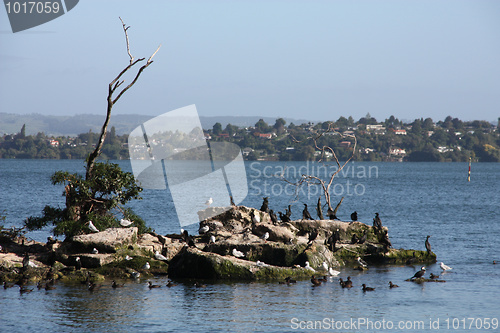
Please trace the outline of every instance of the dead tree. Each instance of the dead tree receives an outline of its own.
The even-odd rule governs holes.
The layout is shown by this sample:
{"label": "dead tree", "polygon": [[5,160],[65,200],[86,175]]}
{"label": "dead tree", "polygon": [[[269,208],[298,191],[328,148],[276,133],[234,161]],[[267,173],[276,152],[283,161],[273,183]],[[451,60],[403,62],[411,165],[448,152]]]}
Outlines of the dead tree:
{"label": "dead tree", "polygon": [[[329,146],[318,147],[318,140],[328,132],[335,132],[330,122],[328,128],[315,136],[306,138],[306,140],[312,140],[315,150],[322,153],[318,162],[326,164],[326,154],[327,152],[331,153],[334,160],[337,166],[337,170],[330,175],[328,179],[322,179],[318,176],[312,175],[301,175],[301,178],[297,182],[293,182],[285,178],[285,171],[283,171],[280,178],[284,181],[295,186],[296,187],[295,196],[298,198],[300,188],[305,185],[320,185],[322,188],[328,210],[333,212],[335,214],[343,199],[343,197],[334,210],[332,209],[330,191],[331,186],[335,177],[347,164],[354,156],[356,150],[357,142],[356,136],[352,134],[344,134],[336,132],[341,136],[339,137],[352,139],[354,143],[351,156],[341,165],[333,148]],[[297,143],[302,142],[297,140],[292,136],[293,141]]]}
{"label": "dead tree", "polygon": [[108,89],[106,118],[101,131],[99,139],[94,151],[89,156],[87,161],[86,176],[86,181],[91,178],[94,165],[96,160],[99,156],[105,140],[107,129],[110,119],[112,109],[114,105],[126,91],[132,87],[137,81],[142,73],[149,65],[153,63],[153,58],[161,47],[161,43],[156,50],[138,70],[133,80],[125,87],[121,91],[117,92],[117,90],[124,82],[124,80],[120,80],[123,75],[127,72],[135,65],[145,60],[144,58],[135,59],[132,55],[130,49],[128,33],[129,26],[126,25],[120,17],[126,41],[127,52],[130,59],[129,64],[116,76],[114,80],[109,83]]}

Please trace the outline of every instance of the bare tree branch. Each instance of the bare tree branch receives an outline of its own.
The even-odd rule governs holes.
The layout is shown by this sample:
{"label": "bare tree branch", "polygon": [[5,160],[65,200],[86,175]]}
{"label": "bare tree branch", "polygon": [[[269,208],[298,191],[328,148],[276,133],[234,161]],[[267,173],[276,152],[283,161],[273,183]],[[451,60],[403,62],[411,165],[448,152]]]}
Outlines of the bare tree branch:
{"label": "bare tree branch", "polygon": [[146,58],[135,59],[130,52],[129,38],[127,32],[130,26],[126,26],[120,16],[120,18],[125,36],[127,48],[127,52],[130,58],[130,63],[108,84],[107,109],[106,118],[101,130],[99,139],[94,151],[88,156],[86,175],[86,180],[91,177],[95,161],[100,154],[105,140],[107,129],[110,119],[112,109],[114,105],[126,91],[132,87],[137,81],[142,73],[149,65],[153,63],[152,59],[159,49],[161,44],[149,58],[147,62],[141,67],[139,69],[132,82],[120,91],[116,97],[114,97],[115,92],[124,82],[124,80],[119,81],[123,74],[124,74],[139,62],[143,61]]}
{"label": "bare tree branch", "polygon": [[[282,180],[296,187],[295,194],[295,200],[298,200],[298,195],[299,197],[301,187],[305,185],[321,185],[325,199],[328,206],[329,210],[333,211],[331,204],[330,188],[336,175],[341,171],[354,156],[357,144],[357,139],[355,135],[338,133],[343,138],[350,138],[354,140],[353,150],[351,155],[341,166],[341,164],[333,148],[329,146],[318,147],[318,140],[327,133],[334,132],[333,123],[330,122],[327,129],[314,136],[307,137],[306,140],[312,140],[314,149],[322,153],[318,162],[319,162],[326,166],[328,164],[325,161],[326,152],[330,152],[337,166],[337,170],[330,175],[328,180],[321,179],[320,177],[312,175],[302,175],[300,179],[296,182],[292,182],[285,178],[284,173],[280,177]],[[301,142],[291,135],[292,140],[297,143]]]}

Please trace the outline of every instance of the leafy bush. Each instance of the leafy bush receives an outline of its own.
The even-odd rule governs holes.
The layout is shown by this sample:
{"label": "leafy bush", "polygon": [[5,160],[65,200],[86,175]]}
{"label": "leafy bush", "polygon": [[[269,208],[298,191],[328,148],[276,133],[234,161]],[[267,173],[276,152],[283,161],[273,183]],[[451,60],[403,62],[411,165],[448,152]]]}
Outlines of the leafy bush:
{"label": "leafy bush", "polygon": [[[54,227],[52,231],[55,236],[64,235],[68,237],[80,234],[89,233],[88,222],[91,221],[100,230],[104,230],[110,227],[120,227],[119,218],[123,217],[133,222],[139,229],[139,233],[149,232],[151,230],[145,226],[145,222],[130,209],[122,206],[132,199],[141,199],[139,193],[143,190],[136,182],[132,173],[122,171],[118,164],[98,162],[94,166],[92,174],[87,181],[80,174],[57,171],[51,178],[52,184],[65,184],[66,208],[60,208],[48,206],[44,208],[40,217],[29,217],[25,222],[25,227],[29,230],[38,230],[51,223]],[[119,212],[118,217],[112,212]]]}

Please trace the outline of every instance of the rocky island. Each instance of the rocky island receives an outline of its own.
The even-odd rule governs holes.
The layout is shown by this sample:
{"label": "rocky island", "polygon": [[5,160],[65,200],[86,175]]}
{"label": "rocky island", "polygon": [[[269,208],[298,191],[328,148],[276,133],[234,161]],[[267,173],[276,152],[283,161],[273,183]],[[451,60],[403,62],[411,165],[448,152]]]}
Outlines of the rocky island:
{"label": "rocky island", "polygon": [[[178,234],[160,235],[153,232],[139,235],[137,227],[109,228],[100,232],[74,236],[63,241],[49,239],[47,243],[28,241],[25,237],[2,231],[0,235],[0,282],[15,282],[19,284],[56,279],[64,281],[80,281],[150,277],[154,275],[167,275],[172,279],[279,280],[289,277],[298,279],[309,278],[313,275],[328,275],[328,268],[338,269],[347,266],[362,270],[369,268],[364,265],[391,264],[397,265],[433,263],[437,260],[434,253],[421,250],[393,249],[389,240],[387,227],[371,226],[357,221],[347,222],[336,220],[298,220],[286,222],[272,220],[268,213],[244,206],[235,206],[228,210],[213,207],[207,209],[212,217],[200,222],[200,235]],[[219,209],[222,214],[215,215]]]}

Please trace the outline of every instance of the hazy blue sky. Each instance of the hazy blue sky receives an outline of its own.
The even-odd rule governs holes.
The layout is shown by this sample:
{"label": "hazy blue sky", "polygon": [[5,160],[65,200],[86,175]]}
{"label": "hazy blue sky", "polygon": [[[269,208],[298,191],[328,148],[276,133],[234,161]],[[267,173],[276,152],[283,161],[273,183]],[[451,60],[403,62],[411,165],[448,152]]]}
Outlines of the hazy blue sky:
{"label": "hazy blue sky", "polygon": [[161,42],[163,46],[139,81],[115,107],[115,114],[133,113],[156,115],[191,104],[196,104],[200,115],[258,115],[276,117],[283,116],[316,120],[335,120],[342,115],[357,119],[369,113],[380,121],[392,115],[401,119],[430,118],[441,121],[448,115],[467,120],[477,119],[496,120],[500,115],[500,1],[469,0],[429,1],[211,1],[99,1],[83,0],[72,10],[60,18],[26,31],[12,34],[5,9],[0,9],[0,112],[57,115],[90,113],[105,114],[107,85],[128,62],[120,15],[130,27],[129,35],[134,57],[148,57]]}

